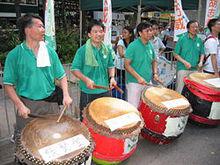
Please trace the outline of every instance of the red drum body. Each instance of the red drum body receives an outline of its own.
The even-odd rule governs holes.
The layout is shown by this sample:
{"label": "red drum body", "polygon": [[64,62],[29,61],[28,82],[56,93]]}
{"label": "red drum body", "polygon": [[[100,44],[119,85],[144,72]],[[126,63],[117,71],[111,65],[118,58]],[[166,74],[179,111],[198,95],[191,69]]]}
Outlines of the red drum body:
{"label": "red drum body", "polygon": [[138,110],[130,104],[122,100],[108,97],[97,99],[90,103],[85,111],[84,116],[84,122],[87,126],[95,142],[95,148],[93,154],[93,160],[98,164],[117,164],[124,160],[128,158],[133,154],[136,149],[138,140],[138,136],[140,132],[141,128],[142,122],[131,124],[121,128],[114,131],[111,131],[105,123],[104,120],[112,118],[128,113],[133,112],[139,115]]}
{"label": "red drum body", "polygon": [[220,123],[220,88],[218,88],[206,82],[206,80],[215,78],[214,75],[209,74],[205,73],[193,73],[186,77],[184,79],[185,85],[183,90],[182,93],[189,101],[192,107],[193,111],[190,115],[189,119],[200,125],[215,126],[219,125]]}
{"label": "red drum body", "polygon": [[154,87],[150,87],[145,90],[142,95],[142,99],[140,103],[139,110],[141,113],[145,123],[145,127],[143,128],[141,133],[143,137],[149,140],[154,143],[161,144],[166,144],[170,143],[175,139],[179,137],[184,131],[188,118],[190,111],[190,106],[187,100],[186,104],[187,102],[188,104],[169,109],[162,104],[162,102],[166,102],[166,101],[178,99],[182,99],[186,101],[186,99],[175,91],[164,88]]}

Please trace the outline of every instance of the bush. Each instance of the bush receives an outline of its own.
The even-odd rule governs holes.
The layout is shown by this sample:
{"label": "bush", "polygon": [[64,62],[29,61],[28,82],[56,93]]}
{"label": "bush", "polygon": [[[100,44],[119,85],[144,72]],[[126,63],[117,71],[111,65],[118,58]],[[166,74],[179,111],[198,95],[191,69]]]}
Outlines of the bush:
{"label": "bush", "polygon": [[69,30],[65,31],[64,29],[60,29],[56,31],[57,51],[57,52],[62,63],[68,64],[66,63],[71,63],[77,50],[79,47],[79,31],[77,30]]}

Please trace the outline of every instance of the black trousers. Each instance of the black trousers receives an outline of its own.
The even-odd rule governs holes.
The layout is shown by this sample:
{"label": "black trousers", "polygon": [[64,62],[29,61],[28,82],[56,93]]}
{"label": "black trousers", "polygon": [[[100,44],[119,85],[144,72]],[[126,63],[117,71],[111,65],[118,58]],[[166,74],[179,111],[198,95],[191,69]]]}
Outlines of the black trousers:
{"label": "black trousers", "polygon": [[111,95],[110,91],[104,93],[96,94],[88,94],[81,91],[80,96],[80,121],[84,120],[83,119],[83,111],[87,105],[89,103],[98,98],[105,97],[111,97]]}

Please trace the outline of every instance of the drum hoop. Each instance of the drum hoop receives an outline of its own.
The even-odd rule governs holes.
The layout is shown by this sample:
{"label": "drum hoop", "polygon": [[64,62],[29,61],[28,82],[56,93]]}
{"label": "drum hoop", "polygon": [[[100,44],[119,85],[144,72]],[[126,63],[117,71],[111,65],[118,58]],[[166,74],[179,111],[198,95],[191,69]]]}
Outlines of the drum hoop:
{"label": "drum hoop", "polygon": [[184,108],[171,108],[169,109],[165,107],[162,107],[153,103],[152,101],[145,96],[145,91],[146,91],[145,89],[142,93],[143,102],[148,105],[151,109],[151,110],[156,112],[165,114],[169,116],[185,116],[192,112],[192,109],[190,105],[188,107]]}
{"label": "drum hoop", "polygon": [[[23,158],[23,161],[26,163],[34,163],[42,165],[59,165],[76,164],[80,164],[84,163],[91,154],[93,152],[95,145],[92,138],[90,134],[89,135],[88,139],[89,139],[90,144],[86,147],[73,158],[67,158],[66,160],[60,161],[51,161],[47,163],[43,160],[41,160],[38,158],[33,156],[23,145],[21,141],[21,133],[17,133],[16,137],[15,138],[16,145],[15,146],[15,155],[19,160],[19,158]],[[86,126],[85,128],[87,129]]]}
{"label": "drum hoop", "polygon": [[117,129],[113,131],[110,130],[110,129],[96,123],[96,121],[89,115],[89,111],[88,109],[90,104],[89,103],[85,109],[84,107],[83,114],[85,120],[88,125],[90,129],[91,128],[96,132],[102,135],[109,137],[118,138],[123,139],[132,137],[138,135],[141,131],[142,127],[143,129],[144,124],[142,116],[140,115],[138,116],[142,119],[136,125],[128,129],[124,130]]}

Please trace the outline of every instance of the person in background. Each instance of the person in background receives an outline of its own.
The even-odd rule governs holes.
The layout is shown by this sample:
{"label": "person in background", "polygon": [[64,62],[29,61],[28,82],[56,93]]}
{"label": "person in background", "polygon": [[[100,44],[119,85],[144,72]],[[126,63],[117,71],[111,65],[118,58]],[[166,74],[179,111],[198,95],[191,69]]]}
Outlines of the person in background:
{"label": "person in background", "polygon": [[198,22],[196,20],[192,20],[187,23],[187,28],[188,32],[181,37],[179,39],[176,45],[174,52],[174,56],[177,60],[177,84],[176,91],[181,94],[184,85],[183,78],[191,73],[196,71],[200,67],[202,66],[204,57],[204,46],[202,41],[197,35],[198,30],[199,26]]}
{"label": "person in background", "polygon": [[[160,57],[166,48],[162,41],[158,36],[159,32],[159,26],[157,22],[155,21],[151,21],[153,33],[153,36],[151,40],[150,41],[152,44],[155,52],[157,63],[159,59],[159,55]],[[152,78],[152,83],[157,84],[157,82],[155,82]],[[160,69],[162,69],[158,67],[158,73],[160,73]]]}
{"label": "person in background", "polygon": [[218,38],[219,33],[220,35],[220,20],[218,19],[211,19],[208,23],[208,25],[207,25],[211,33],[210,34],[206,39],[204,43],[205,47],[205,53],[206,55],[205,60],[206,58],[205,63],[204,72],[206,73],[210,73],[215,75],[216,77],[220,77],[220,44]]}
{"label": "person in background", "polygon": [[143,22],[144,23],[140,23],[137,27],[137,32],[139,36],[136,40],[129,44],[125,54],[125,67],[127,75],[126,86],[127,92],[128,102],[132,104],[137,108],[138,107],[142,91],[147,84],[150,83],[153,74],[154,81],[158,81],[159,80],[157,70],[157,65],[156,56],[152,45],[150,42],[151,37],[152,39],[153,33],[152,28],[150,24]]}
{"label": "person in background", "polygon": [[100,22],[94,21],[89,24],[88,30],[88,36],[89,38],[84,45],[79,48],[76,53],[73,60],[71,70],[73,75],[80,79],[80,91],[81,89],[80,98],[80,120],[83,121],[83,110],[87,105],[87,104],[96,99],[102,97],[111,96],[110,90],[104,89],[98,89],[95,85],[103,86],[113,88],[117,84],[115,80],[115,68],[113,63],[113,59],[111,50],[103,43],[104,35],[104,25]]}
{"label": "person in background", "polygon": [[[124,85],[125,87],[125,73],[124,64],[125,52],[129,44],[134,40],[134,36],[133,29],[131,27],[127,26],[123,28],[122,33],[122,39],[119,40],[117,46],[117,52],[114,63],[116,68],[116,72],[117,82],[122,89]],[[123,92],[125,92],[122,96],[122,94],[115,93],[120,96],[116,96],[117,98],[126,99],[126,91]]]}
{"label": "person in background", "polygon": [[[21,38],[23,42],[10,51],[7,56],[4,68],[4,76],[3,81],[5,89],[8,95],[13,102],[17,110],[16,119],[16,123],[15,134],[20,133],[28,121],[32,120],[28,116],[29,113],[44,115],[50,114],[54,114],[58,113],[58,104],[63,104],[64,106],[68,106],[71,104],[72,100],[69,95],[66,75],[63,67],[60,61],[56,52],[49,46],[45,45],[44,40],[45,31],[42,19],[41,17],[30,14],[26,14],[19,18],[18,23]],[[55,85],[55,79],[59,80],[61,88]]]}

